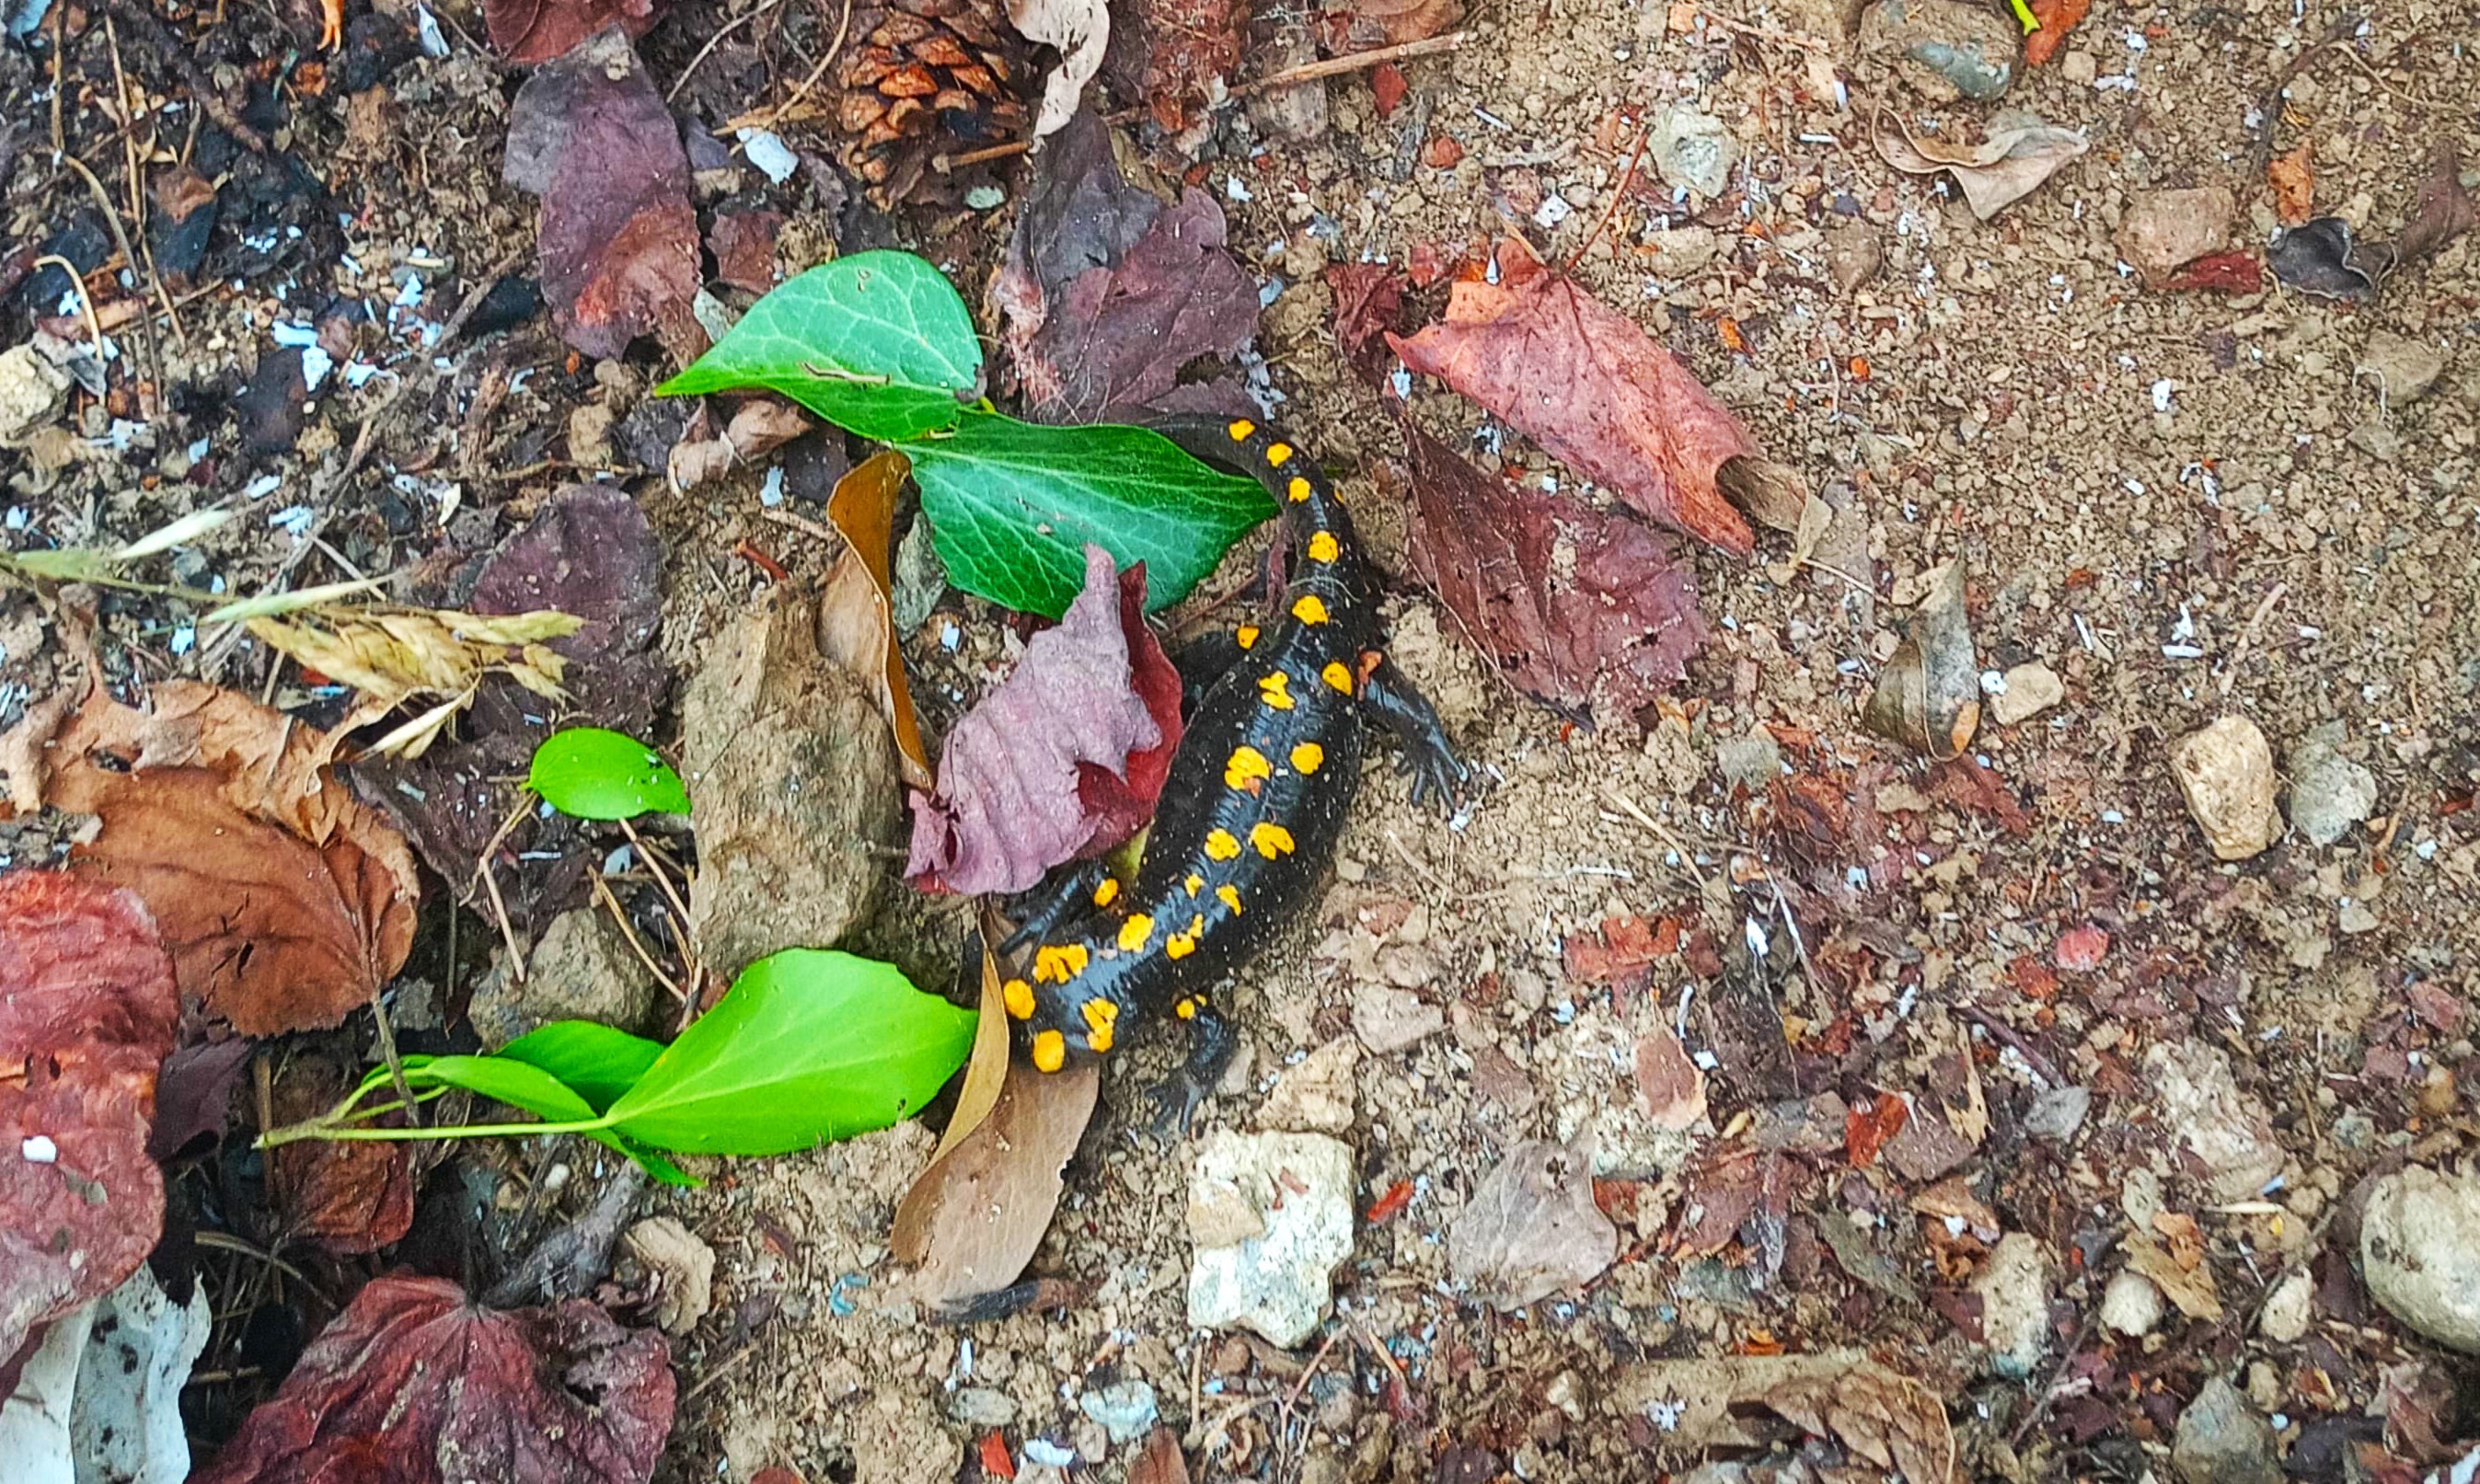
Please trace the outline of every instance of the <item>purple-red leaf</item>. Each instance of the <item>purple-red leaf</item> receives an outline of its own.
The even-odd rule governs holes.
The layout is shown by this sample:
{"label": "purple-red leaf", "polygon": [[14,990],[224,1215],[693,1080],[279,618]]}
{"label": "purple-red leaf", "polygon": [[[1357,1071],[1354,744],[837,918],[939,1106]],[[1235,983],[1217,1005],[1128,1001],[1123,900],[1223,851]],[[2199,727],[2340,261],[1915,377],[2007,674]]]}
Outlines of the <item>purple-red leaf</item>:
{"label": "purple-red leaf", "polygon": [[484,0],[484,13],[491,44],[515,65],[530,65],[551,61],[608,26],[620,26],[631,39],[643,36],[664,13],[668,0]]}
{"label": "purple-red leaf", "polygon": [[634,1484],[649,1478],[672,1423],[676,1391],[665,1342],[655,1330],[627,1330],[592,1302],[570,1300],[550,1308],[497,1311],[478,1306],[453,1282],[396,1274],[372,1281],[303,1353],[276,1394],[253,1412],[197,1484],[454,1484],[483,1478],[516,1484]]}
{"label": "purple-red leaf", "polygon": [[1080,801],[1098,820],[1095,833],[1078,855],[1090,858],[1110,851],[1133,835],[1151,817],[1184,729],[1180,709],[1183,692],[1181,678],[1145,619],[1146,579],[1143,561],[1119,575],[1120,615],[1130,659],[1131,687],[1154,721],[1160,738],[1153,746],[1129,753],[1124,775],[1092,761],[1078,763]]}
{"label": "purple-red leaf", "polygon": [[1526,490],[1481,472],[1410,424],[1403,422],[1412,462],[1414,505],[1409,543],[1414,569],[1455,615],[1463,632],[1518,690],[1570,715],[1586,713],[1597,692],[1631,712],[1678,682],[1705,633],[1692,568],[1664,537],[1619,513],[1592,509],[1563,496]]}
{"label": "purple-red leaf", "polygon": [[1089,547],[1085,587],[1056,627],[1033,637],[1016,670],[957,724],[942,749],[936,795],[912,795],[915,823],[907,876],[958,892],[1008,892],[1031,886],[1048,869],[1092,846],[1110,819],[1087,806],[1080,785],[1081,763],[1128,779],[1130,756],[1161,745],[1163,732],[1134,686],[1128,634],[1113,561],[1099,547]]}
{"label": "purple-red leaf", "polygon": [[179,1002],[171,965],[146,909],[133,894],[61,873],[26,871],[0,876],[0,1369],[7,1369],[32,1328],[115,1288],[142,1263],[160,1236],[165,1196],[160,1172],[145,1151],[158,1070],[172,1045]]}

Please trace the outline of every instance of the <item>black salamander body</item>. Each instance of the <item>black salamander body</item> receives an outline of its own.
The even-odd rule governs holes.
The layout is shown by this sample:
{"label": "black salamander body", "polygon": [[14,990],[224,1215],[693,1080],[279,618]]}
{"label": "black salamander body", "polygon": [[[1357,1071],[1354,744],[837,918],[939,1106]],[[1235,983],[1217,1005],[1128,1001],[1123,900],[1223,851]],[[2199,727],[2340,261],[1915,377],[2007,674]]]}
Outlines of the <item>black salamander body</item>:
{"label": "black salamander body", "polygon": [[1344,506],[1307,454],[1251,421],[1176,420],[1156,427],[1201,460],[1259,477],[1279,502],[1276,596],[1265,614],[1194,646],[1179,657],[1193,704],[1133,883],[1091,869],[1064,881],[1046,920],[1032,921],[1020,975],[1004,981],[1004,999],[1032,1065],[1046,1072],[1124,1042],[1139,1023],[1167,1014],[1191,1023],[1193,1039],[1184,1072],[1158,1093],[1180,1120],[1220,1076],[1234,1043],[1205,991],[1264,945],[1323,876],[1358,783],[1364,722],[1383,725],[1403,742],[1417,799],[1453,796],[1466,777],[1434,711],[1385,658],[1375,585]]}

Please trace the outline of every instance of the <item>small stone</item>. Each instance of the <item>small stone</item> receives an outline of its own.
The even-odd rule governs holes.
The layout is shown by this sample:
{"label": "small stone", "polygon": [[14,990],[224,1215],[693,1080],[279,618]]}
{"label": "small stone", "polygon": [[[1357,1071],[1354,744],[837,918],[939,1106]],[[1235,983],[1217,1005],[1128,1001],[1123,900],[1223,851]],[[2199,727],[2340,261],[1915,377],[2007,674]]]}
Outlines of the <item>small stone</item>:
{"label": "small stone", "polygon": [[2287,759],[2290,781],[2289,815],[2291,824],[2318,847],[2334,845],[2373,813],[2379,798],[2377,781],[2369,769],[2338,754],[2333,743],[2339,739],[2320,730],[2291,750]]}
{"label": "small stone", "polygon": [[1996,1373],[2010,1379],[2023,1379],[2032,1374],[2046,1355],[2051,1336],[2048,1311],[2051,1276],[2050,1262],[2038,1240],[2026,1233],[2016,1232],[2001,1237],[1983,1271],[1973,1281],[1972,1290],[1982,1299],[1982,1329]]}
{"label": "small stone", "polygon": [[584,908],[560,914],[547,927],[528,957],[528,978],[518,985],[502,959],[475,985],[467,1015],[485,1047],[495,1049],[557,1019],[590,1020],[635,1034],[650,1029],[658,993],[655,982],[611,917],[600,908]]}
{"label": "small stone", "polygon": [[2231,224],[2236,213],[2235,199],[2228,188],[2213,187],[2137,193],[2124,213],[2115,239],[2118,253],[2152,287],[2159,288],[2179,268],[2195,259],[2229,247]]}
{"label": "small stone", "polygon": [[2081,87],[2091,87],[2098,79],[2098,60],[2091,52],[2080,50],[2070,50],[2060,58],[2060,72],[2065,82]]}
{"label": "small stone", "polygon": [[2480,1354],[2480,1175],[2450,1177],[2422,1165],[2412,1165],[2373,1181],[2362,1215],[2359,1252],[2362,1273],[2371,1296],[2411,1329],[2440,1343],[2469,1354]]}
{"label": "small stone", "polygon": [[1690,224],[1652,234],[1645,239],[1652,254],[1646,267],[1659,277],[1676,279],[1691,276],[1710,266],[1720,253],[1720,237],[1714,229]]}
{"label": "small stone", "polygon": [[1439,1008],[1422,1001],[1410,990],[1365,983],[1356,985],[1353,994],[1352,1014],[1354,1032],[1373,1054],[1389,1055],[1406,1049],[1445,1028],[1445,1015]]}
{"label": "small stone", "polygon": [[1188,1323],[1206,1330],[1245,1326],[1284,1349],[1304,1343],[1327,1313],[1331,1300],[1330,1274],[1352,1252],[1355,1166],[1351,1147],[1330,1137],[1311,1134],[1241,1134],[1219,1129],[1200,1146],[1190,1187],[1190,1207],[1227,1204],[1235,1196],[1256,1215],[1262,1234],[1236,1242],[1199,1246],[1194,1256],[1187,1294]]}
{"label": "small stone", "polygon": [[1650,136],[1649,150],[1663,180],[1709,198],[1719,197],[1727,188],[1731,170],[1740,159],[1740,147],[1721,121],[1685,102],[1674,102],[1658,119]]}
{"label": "small stone", "polygon": [[2060,704],[2066,698],[2062,679],[2046,665],[2038,662],[2029,662],[2012,667],[2004,673],[2002,689],[1991,700],[1991,713],[1994,721],[2001,726],[2014,726]]}
{"label": "small stone", "polygon": [[2146,1053],[2144,1064],[2160,1107],[2162,1125],[2173,1132],[2181,1147],[2203,1166],[2208,1187],[2216,1200],[2227,1202],[2255,1198],[2283,1169],[2284,1156],[2260,1105],[2237,1087],[2228,1056],[2222,1049],[2199,1039],[2181,1043],[2156,1042]]}
{"label": "small stone", "polygon": [[2180,1415],[2172,1446],[2171,1467],[2183,1484],[2282,1484],[2283,1472],[2276,1455],[2276,1437],[2270,1423],[2230,1381],[2216,1374]]}
{"label": "small stone", "polygon": [[957,1390],[949,1399],[948,1414],[951,1420],[966,1426],[981,1429],[1009,1426],[1017,1420],[1019,1405],[1007,1393],[993,1388],[979,1387],[965,1387]]}
{"label": "small stone", "polygon": [[2265,1300],[2259,1321],[2260,1332],[2279,1344],[2296,1343],[2306,1334],[2312,1316],[2313,1281],[2309,1270],[2301,1269],[2288,1274],[2277,1283]]}
{"label": "small stone", "polygon": [[2031,1136],[2062,1142],[2072,1138],[2088,1115],[2092,1095],[2089,1087],[2070,1086],[2045,1088],[2036,1095],[2025,1117],[2025,1130]]}
{"label": "small stone", "polygon": [[1359,1042],[1351,1036],[1339,1036],[1308,1054],[1301,1062],[1283,1071],[1259,1111],[1258,1121],[1265,1128],[1276,1131],[1336,1134],[1347,1132],[1356,1121],[1356,1072],[1361,1053]]}
{"label": "small stone", "polygon": [[2276,780],[2270,748],[2260,729],[2244,716],[2229,715],[2173,744],[2170,755],[2172,771],[2189,809],[2220,860],[2236,860],[2253,857],[2267,848],[2280,833],[2281,820],[2274,802]]}
{"label": "small stone", "polygon": [[1962,97],[1986,103],[2006,93],[2015,74],[2022,46],[2018,31],[2002,13],[1957,0],[1881,0],[1863,16],[1860,31],[1861,52],[1890,58],[1899,78],[1933,103],[1951,103]]}
{"label": "small stone", "polygon": [[2152,1332],[2159,1323],[2165,1310],[2162,1292],[2146,1277],[2131,1270],[2121,1270],[2110,1280],[2104,1292],[2100,1313],[2102,1322],[2109,1329],[2123,1335],[2139,1338]]}
{"label": "small stone", "polygon": [[576,464],[589,468],[608,468],[612,462],[611,437],[614,422],[613,411],[607,404],[590,401],[576,407],[569,416],[567,427],[569,457]]}
{"label": "small stone", "polygon": [[1117,1382],[1109,1386],[1085,1392],[1077,1403],[1086,1416],[1103,1427],[1112,1445],[1124,1445],[1144,1435],[1153,1426],[1159,1413],[1155,1390],[1146,1382],[1132,1379]]}
{"label": "small stone", "polygon": [[687,1335],[711,1308],[712,1281],[717,1257],[710,1246],[673,1216],[647,1217],[632,1226],[623,1238],[624,1247],[652,1276],[657,1296],[657,1320],[662,1331],[676,1338]]}
{"label": "small stone", "polygon": [[0,354],[0,448],[19,448],[39,429],[50,424],[63,409],[73,378],[40,355],[33,345],[21,345]]}
{"label": "small stone", "polygon": [[2392,464],[2399,460],[2403,445],[2400,433],[2390,423],[2373,420],[2355,426],[2345,437],[2345,442],[2381,463]]}
{"label": "small stone", "polygon": [[1781,756],[1778,741],[1766,729],[1759,727],[1744,737],[1723,740],[1717,749],[1717,762],[1726,782],[1745,789],[1752,795],[1764,795],[1780,774]]}
{"label": "small stone", "polygon": [[2442,375],[2446,365],[2444,355],[2430,345],[2380,329],[2372,332],[2358,368],[2358,375],[2371,379],[2389,405],[2398,406],[2426,397]]}
{"label": "small stone", "polygon": [[1825,256],[1829,278],[1840,294],[1847,295],[1877,277],[1882,269],[1884,257],[1882,245],[1874,229],[1864,222],[1852,221],[1835,225],[1825,235]]}

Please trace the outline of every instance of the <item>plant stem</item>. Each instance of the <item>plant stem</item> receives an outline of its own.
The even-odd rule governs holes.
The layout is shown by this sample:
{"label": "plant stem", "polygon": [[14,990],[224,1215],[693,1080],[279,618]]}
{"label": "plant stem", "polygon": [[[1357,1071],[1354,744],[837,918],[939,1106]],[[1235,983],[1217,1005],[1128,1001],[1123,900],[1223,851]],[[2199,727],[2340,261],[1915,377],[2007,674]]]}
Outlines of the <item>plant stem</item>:
{"label": "plant stem", "polygon": [[319,1119],[271,1131],[258,1138],[253,1147],[268,1148],[306,1140],[338,1141],[401,1141],[599,1132],[610,1126],[605,1117],[586,1120],[393,1128],[337,1128]]}

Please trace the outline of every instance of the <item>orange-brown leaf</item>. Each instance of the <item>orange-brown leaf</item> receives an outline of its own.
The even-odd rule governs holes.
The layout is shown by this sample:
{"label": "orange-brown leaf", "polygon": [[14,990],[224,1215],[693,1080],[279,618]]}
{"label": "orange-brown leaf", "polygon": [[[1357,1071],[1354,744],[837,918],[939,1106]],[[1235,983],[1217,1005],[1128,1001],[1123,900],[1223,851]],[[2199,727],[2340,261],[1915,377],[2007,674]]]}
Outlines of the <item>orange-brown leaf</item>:
{"label": "orange-brown leaf", "polygon": [[2025,55],[2028,66],[2040,66],[2048,64],[2075,28],[2088,14],[2090,0],[2033,0],[2032,10],[2039,26],[2025,41]]}
{"label": "orange-brown leaf", "polygon": [[1055,1074],[1010,1077],[987,1119],[921,1173],[898,1205],[890,1244],[897,1260],[916,1266],[914,1296],[937,1308],[949,1309],[1013,1285],[1039,1245],[1063,1191],[1062,1171],[1091,1118],[1098,1093],[1098,1063],[1086,1062]]}
{"label": "orange-brown leaf", "polygon": [[822,652],[865,678],[891,727],[906,784],[929,789],[933,779],[910,693],[898,637],[893,631],[891,557],[893,508],[911,468],[907,456],[889,448],[872,455],[840,479],[829,500],[828,517],[848,543],[829,576],[819,621]]}
{"label": "orange-brown leaf", "polygon": [[2277,217],[2285,225],[2298,225],[2309,220],[2313,214],[2314,176],[2312,166],[2312,144],[2304,141],[2295,149],[2271,161],[2267,167],[2268,180],[2272,190]]}

